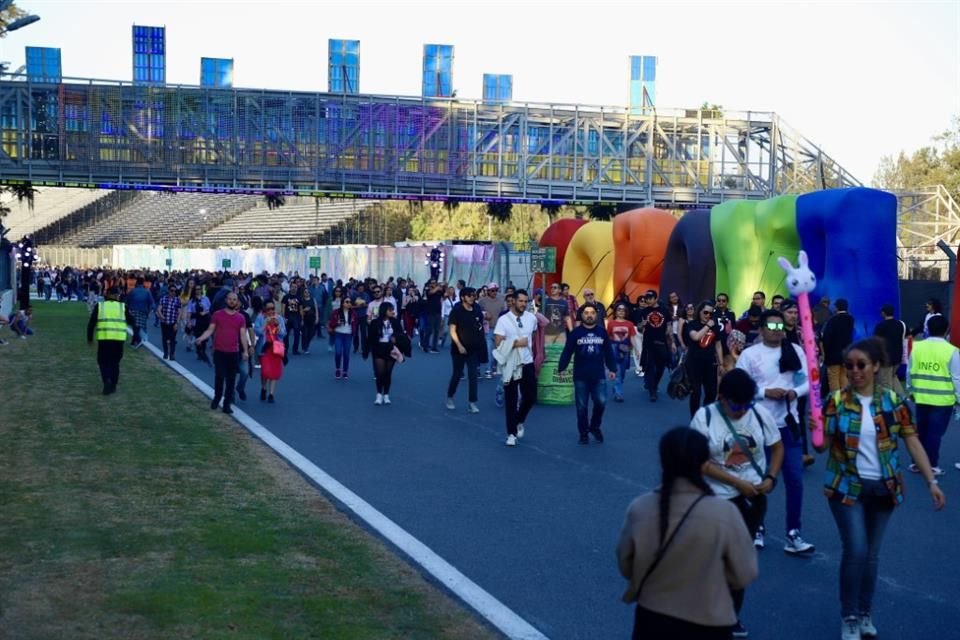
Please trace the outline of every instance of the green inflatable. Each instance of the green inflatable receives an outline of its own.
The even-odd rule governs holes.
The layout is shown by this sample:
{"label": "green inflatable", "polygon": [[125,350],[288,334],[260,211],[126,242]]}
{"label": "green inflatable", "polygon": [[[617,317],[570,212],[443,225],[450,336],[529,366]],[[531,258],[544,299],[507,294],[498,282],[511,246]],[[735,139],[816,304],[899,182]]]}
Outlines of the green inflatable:
{"label": "green inflatable", "polygon": [[538,379],[538,403],[546,405],[574,405],[574,391],[572,373],[572,364],[562,376],[557,371],[557,366],[564,347],[563,343],[545,344],[545,359],[542,365]]}
{"label": "green inflatable", "polygon": [[801,245],[796,223],[796,195],[785,195],[762,201],[729,201],[713,207],[710,216],[710,225],[716,264],[716,292],[727,292],[730,297],[730,306],[738,315],[750,306],[754,292],[760,290],[766,292],[768,304],[774,294],[789,295],[785,285],[785,272],[777,265],[777,258],[783,256],[795,263]]}

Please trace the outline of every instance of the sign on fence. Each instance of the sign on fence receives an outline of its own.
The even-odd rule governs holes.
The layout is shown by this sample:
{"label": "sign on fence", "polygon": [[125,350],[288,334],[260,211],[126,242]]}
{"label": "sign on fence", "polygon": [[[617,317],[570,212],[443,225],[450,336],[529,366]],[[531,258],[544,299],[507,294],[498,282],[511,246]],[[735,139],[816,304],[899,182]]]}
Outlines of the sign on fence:
{"label": "sign on fence", "polygon": [[321,256],[309,256],[309,269],[321,269]]}
{"label": "sign on fence", "polygon": [[223,270],[227,270],[231,268],[231,263],[232,265],[231,259],[227,258],[223,258],[225,259],[222,259],[222,268]]}
{"label": "sign on fence", "polygon": [[547,274],[553,274],[556,270],[556,247],[543,247],[531,250],[530,257],[531,271]]}

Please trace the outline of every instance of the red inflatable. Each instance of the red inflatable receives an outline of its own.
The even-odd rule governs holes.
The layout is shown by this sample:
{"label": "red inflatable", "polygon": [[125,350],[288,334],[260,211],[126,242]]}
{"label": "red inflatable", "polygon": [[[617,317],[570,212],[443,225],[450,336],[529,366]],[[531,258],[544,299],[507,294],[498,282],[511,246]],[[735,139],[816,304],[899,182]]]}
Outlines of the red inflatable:
{"label": "red inflatable", "polygon": [[[556,273],[546,275],[546,286],[562,282],[563,264],[567,248],[573,236],[579,228],[586,224],[587,220],[571,218],[564,218],[553,223],[544,231],[538,244],[542,247],[555,247],[557,250]],[[530,286],[531,289],[536,289],[544,285],[541,273],[536,273],[534,281]]]}
{"label": "red inflatable", "polygon": [[649,289],[659,290],[667,246],[672,232],[677,223],[677,219],[667,211],[654,208],[642,208],[624,212],[613,218],[613,235],[615,260],[613,275],[615,297],[625,290],[630,300],[635,300],[638,295]]}

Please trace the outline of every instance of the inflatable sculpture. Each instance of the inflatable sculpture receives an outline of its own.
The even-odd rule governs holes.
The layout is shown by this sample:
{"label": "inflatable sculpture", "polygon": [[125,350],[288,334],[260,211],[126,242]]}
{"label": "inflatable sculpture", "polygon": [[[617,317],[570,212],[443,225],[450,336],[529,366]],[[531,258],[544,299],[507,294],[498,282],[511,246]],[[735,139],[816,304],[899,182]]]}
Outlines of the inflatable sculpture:
{"label": "inflatable sculpture", "polygon": [[595,292],[597,299],[608,304],[614,298],[613,272],[614,268],[614,250],[612,230],[613,223],[594,221],[579,228],[573,236],[567,249],[563,267],[563,280],[570,285],[571,293],[582,302],[584,289],[591,289]]}
{"label": "inflatable sculpture", "polygon": [[556,247],[556,272],[552,274],[534,274],[534,283],[531,289],[543,286],[544,281],[548,291],[550,284],[558,284],[562,281],[563,266],[567,249],[573,236],[588,221],[580,219],[569,218],[559,220],[550,225],[544,232],[539,241],[539,247]]}
{"label": "inflatable sculpture", "polygon": [[713,244],[710,231],[710,210],[694,210],[685,214],[674,227],[669,239],[664,257],[663,274],[660,286],[649,287],[662,292],[677,292],[681,300],[696,302],[713,298],[719,290],[715,289],[716,281],[716,268]]}
{"label": "inflatable sculpture", "polygon": [[823,424],[822,403],[819,366],[814,338],[813,320],[808,296],[816,288],[817,278],[809,268],[807,255],[802,249],[798,255],[799,266],[795,269],[790,261],[783,257],[778,258],[778,262],[786,274],[785,282],[788,290],[798,303],[801,334],[809,375],[809,391],[810,405],[809,422],[814,446],[819,447],[823,445]]}
{"label": "inflatable sculpture", "polygon": [[613,277],[613,284],[616,295],[625,292],[630,300],[636,300],[637,296],[649,289],[659,289],[661,278],[664,272],[664,258],[669,240],[678,220],[667,211],[651,208],[645,208],[624,212],[616,216],[613,221],[614,270]]}

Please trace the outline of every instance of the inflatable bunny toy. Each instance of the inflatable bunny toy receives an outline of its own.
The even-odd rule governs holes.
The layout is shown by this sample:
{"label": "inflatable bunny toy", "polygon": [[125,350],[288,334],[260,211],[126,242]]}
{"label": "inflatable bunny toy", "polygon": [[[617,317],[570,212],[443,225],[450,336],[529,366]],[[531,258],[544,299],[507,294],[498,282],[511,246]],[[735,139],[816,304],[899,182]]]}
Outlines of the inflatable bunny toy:
{"label": "inflatable bunny toy", "polygon": [[814,446],[819,447],[823,445],[823,422],[820,373],[815,344],[812,317],[809,299],[809,294],[816,288],[817,278],[809,268],[807,255],[802,249],[798,255],[799,266],[795,268],[785,257],[779,257],[778,263],[786,273],[786,286],[791,295],[797,300],[800,314],[800,324],[802,341],[807,363],[809,378],[809,398],[810,416],[809,425]]}

